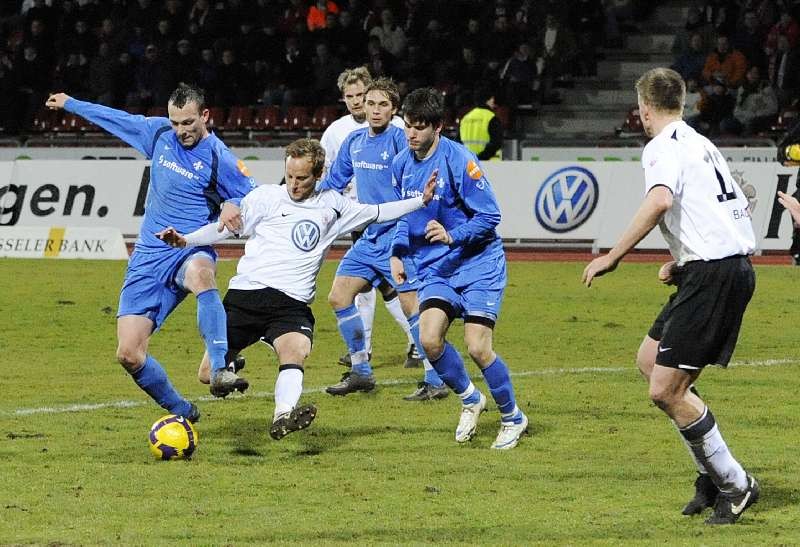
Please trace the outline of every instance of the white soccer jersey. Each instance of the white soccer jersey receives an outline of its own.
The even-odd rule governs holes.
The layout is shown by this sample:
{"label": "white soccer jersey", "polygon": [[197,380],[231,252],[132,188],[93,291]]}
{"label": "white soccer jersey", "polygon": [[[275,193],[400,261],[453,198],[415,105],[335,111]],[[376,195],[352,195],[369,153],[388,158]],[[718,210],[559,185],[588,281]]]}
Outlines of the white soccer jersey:
{"label": "white soccer jersey", "polygon": [[[326,171],[330,167],[337,156],[342,144],[348,135],[357,129],[368,126],[368,121],[356,122],[352,115],[348,114],[332,122],[325,130],[321,138],[320,142],[325,152],[325,167]],[[356,200],[355,179],[354,177],[344,193],[353,200]],[[404,129],[404,123],[403,119],[397,116],[393,116],[391,124]]]}
{"label": "white soccer jersey", "polygon": [[309,303],[314,300],[317,276],[329,247],[339,235],[349,233],[375,220],[378,213],[378,206],[358,204],[331,190],[319,192],[302,202],[296,202],[291,199],[284,185],[261,185],[249,193],[241,202],[241,212],[243,220],[242,234],[250,236],[245,245],[245,253],[239,261],[236,275],[230,279],[229,287],[233,289],[248,290],[270,287],[278,290],[297,300]]}
{"label": "white soccer jersey", "polygon": [[713,260],[735,255],[748,255],[754,252],[755,242],[748,202],[739,186],[732,177],[724,157],[712,143],[681,120],[669,124],[645,146],[642,156],[642,163],[645,173],[646,192],[658,185],[667,186],[673,193],[673,203],[660,222],[660,228],[674,258],[681,264],[694,260]]}

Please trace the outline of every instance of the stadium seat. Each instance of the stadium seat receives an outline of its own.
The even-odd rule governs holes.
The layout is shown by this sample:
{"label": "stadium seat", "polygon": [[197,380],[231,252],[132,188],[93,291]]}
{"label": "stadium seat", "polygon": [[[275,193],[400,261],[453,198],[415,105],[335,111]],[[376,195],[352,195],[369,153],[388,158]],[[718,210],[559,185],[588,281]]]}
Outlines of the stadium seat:
{"label": "stadium seat", "polygon": [[511,121],[510,110],[508,106],[502,105],[497,105],[495,109],[495,114],[499,119],[505,131],[509,131],[511,129]]}
{"label": "stadium seat", "polygon": [[792,108],[787,108],[780,112],[774,125],[770,127],[770,131],[780,133],[790,130],[800,119],[800,111]]}
{"label": "stadium seat", "polygon": [[339,117],[339,108],[335,105],[324,105],[316,108],[310,122],[310,126],[312,130],[317,130],[321,131],[325,129],[334,121]]}
{"label": "stadium seat", "polygon": [[454,132],[458,130],[458,122],[460,119],[453,113],[452,109],[446,108],[444,112],[443,121],[443,131],[450,133]]}
{"label": "stadium seat", "polygon": [[59,110],[53,110],[46,108],[42,108],[35,114],[31,123],[30,130],[34,132],[48,132],[52,130],[54,126],[60,123],[60,117],[63,111]]}
{"label": "stadium seat", "polygon": [[639,114],[639,110],[638,105],[631,108],[628,112],[625,120],[621,127],[617,128],[615,132],[621,137],[631,137],[644,135],[644,129]]}
{"label": "stadium seat", "polygon": [[147,109],[146,114],[147,117],[168,117],[167,108],[162,106],[154,106]]}
{"label": "stadium seat", "polygon": [[279,124],[280,114],[278,107],[274,106],[261,106],[256,108],[253,119],[253,129],[259,131],[264,131],[276,129]]}
{"label": "stadium seat", "polygon": [[232,106],[229,110],[227,120],[225,123],[225,129],[228,131],[241,131],[253,129],[253,110],[248,106]]}
{"label": "stadium seat", "polygon": [[84,131],[88,123],[81,117],[73,113],[65,112],[60,121],[52,126],[52,131],[62,133],[76,133]]}
{"label": "stadium seat", "polygon": [[302,106],[290,106],[287,110],[284,120],[283,127],[288,130],[292,131],[309,130],[311,123],[311,118],[308,107]]}
{"label": "stadium seat", "polygon": [[225,115],[224,109],[220,107],[209,107],[209,112],[208,127],[217,130],[222,130],[226,129],[225,120],[226,120]]}

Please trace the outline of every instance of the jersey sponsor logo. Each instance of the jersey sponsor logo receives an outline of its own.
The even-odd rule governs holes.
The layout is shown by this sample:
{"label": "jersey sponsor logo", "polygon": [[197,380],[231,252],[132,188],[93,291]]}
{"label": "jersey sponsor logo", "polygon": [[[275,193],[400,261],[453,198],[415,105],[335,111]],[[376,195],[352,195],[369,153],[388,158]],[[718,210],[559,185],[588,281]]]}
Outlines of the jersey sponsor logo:
{"label": "jersey sponsor logo", "polygon": [[534,213],[539,223],[549,231],[559,233],[571,231],[583,224],[592,214],[599,200],[599,187],[596,179],[590,171],[578,166],[570,166],[558,170],[551,174],[541,185],[536,196],[534,206]]}
{"label": "jersey sponsor logo", "polygon": [[360,160],[352,162],[353,167],[355,168],[381,171],[390,167],[387,165]]}
{"label": "jersey sponsor logo", "polygon": [[308,252],[314,249],[319,242],[321,233],[317,224],[309,220],[303,220],[297,223],[296,223],[292,230],[292,241],[296,247],[302,251]]}
{"label": "jersey sponsor logo", "polygon": [[198,176],[187,169],[181,166],[175,161],[170,161],[165,159],[164,155],[160,155],[158,161],[158,166],[162,167],[185,177],[191,180]]}
{"label": "jersey sponsor logo", "polygon": [[474,180],[479,180],[484,176],[478,164],[473,160],[469,160],[467,164],[466,171],[469,177]]}
{"label": "jersey sponsor logo", "polygon": [[236,167],[240,172],[243,176],[250,178],[251,176],[250,172],[249,170],[241,159],[237,159]]}

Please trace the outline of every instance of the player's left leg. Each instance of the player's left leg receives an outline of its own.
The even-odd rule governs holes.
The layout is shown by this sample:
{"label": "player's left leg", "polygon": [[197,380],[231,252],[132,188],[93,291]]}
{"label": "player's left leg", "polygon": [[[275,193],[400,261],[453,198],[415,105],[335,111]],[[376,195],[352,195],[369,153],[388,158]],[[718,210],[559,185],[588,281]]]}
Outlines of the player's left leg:
{"label": "player's left leg", "polygon": [[382,294],[385,307],[406,335],[408,343],[406,354],[405,368],[415,368],[422,365],[422,356],[418,353],[414,335],[412,334],[408,319],[397,291],[386,279],[382,279],[377,289]]}
{"label": "player's left leg", "polygon": [[315,406],[311,404],[297,406],[303,389],[304,363],[311,350],[311,339],[303,333],[297,332],[288,332],[276,338],[272,343],[279,360],[279,371],[275,386],[275,406],[272,424],[270,428],[270,436],[276,440],[280,440],[289,433],[303,429],[309,426],[316,416],[317,410]]}
{"label": "player's left leg", "polygon": [[198,327],[203,338],[209,355],[211,370],[210,375],[211,379],[210,392],[217,397],[224,397],[234,391],[244,392],[249,386],[248,382],[226,367],[226,355],[228,351],[225,310],[220,299],[215,280],[216,271],[215,262],[209,254],[199,251],[186,259],[177,272],[175,278],[177,285],[195,294],[197,301],[197,319]]}
{"label": "player's left leg", "polygon": [[[424,354],[420,354],[420,359],[423,363],[425,373],[423,381],[418,384],[418,388],[404,399],[410,401],[421,401],[443,399],[449,395],[449,390]],[[420,321],[419,304],[416,290],[399,291],[397,298],[412,337],[413,344],[422,349],[420,338],[419,325]]]}

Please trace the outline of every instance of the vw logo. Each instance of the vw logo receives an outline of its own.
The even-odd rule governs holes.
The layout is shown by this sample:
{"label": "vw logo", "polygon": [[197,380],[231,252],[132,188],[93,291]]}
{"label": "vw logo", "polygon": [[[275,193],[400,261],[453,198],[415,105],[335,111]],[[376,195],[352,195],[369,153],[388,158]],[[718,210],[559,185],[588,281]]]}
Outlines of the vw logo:
{"label": "vw logo", "polygon": [[559,170],[551,174],[542,184],[538,191],[535,199],[534,210],[537,219],[544,228],[552,232],[561,233],[575,229],[585,222],[591,215],[597,204],[599,196],[599,187],[594,175],[586,169],[575,166],[570,166]]}
{"label": "vw logo", "polygon": [[295,224],[292,230],[292,241],[298,249],[308,252],[314,249],[318,243],[320,238],[320,228],[313,222],[306,219]]}

